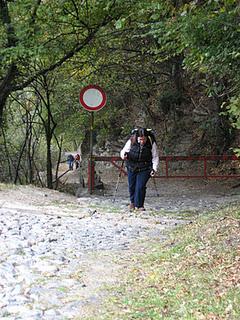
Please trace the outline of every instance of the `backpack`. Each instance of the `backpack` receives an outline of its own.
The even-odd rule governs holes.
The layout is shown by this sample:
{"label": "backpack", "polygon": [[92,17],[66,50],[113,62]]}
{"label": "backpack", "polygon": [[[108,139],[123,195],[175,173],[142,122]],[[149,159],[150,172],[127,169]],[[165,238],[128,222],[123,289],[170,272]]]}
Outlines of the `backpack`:
{"label": "backpack", "polygon": [[74,158],[72,154],[69,154],[67,157],[67,161],[74,161]]}
{"label": "backpack", "polygon": [[155,133],[154,133],[153,129],[147,128],[136,128],[131,131],[131,136],[130,138],[132,143],[135,143],[137,141],[137,137],[138,139],[140,133],[143,132],[141,133],[148,137],[151,144],[152,146],[154,142],[156,143]]}

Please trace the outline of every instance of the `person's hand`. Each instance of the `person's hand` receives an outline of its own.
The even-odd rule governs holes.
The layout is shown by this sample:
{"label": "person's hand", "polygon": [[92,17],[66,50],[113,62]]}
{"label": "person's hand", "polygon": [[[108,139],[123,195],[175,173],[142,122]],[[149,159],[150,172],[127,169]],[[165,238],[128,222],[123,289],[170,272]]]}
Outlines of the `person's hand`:
{"label": "person's hand", "polygon": [[152,178],[155,174],[156,173],[154,169],[153,168],[150,174],[150,175]]}

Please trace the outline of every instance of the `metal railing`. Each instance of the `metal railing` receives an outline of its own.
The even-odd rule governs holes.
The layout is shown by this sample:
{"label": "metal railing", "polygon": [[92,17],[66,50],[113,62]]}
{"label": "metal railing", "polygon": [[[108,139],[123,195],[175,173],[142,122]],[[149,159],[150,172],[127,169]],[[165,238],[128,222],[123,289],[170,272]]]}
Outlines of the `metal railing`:
{"label": "metal railing", "polygon": [[[206,156],[160,156],[159,159],[160,163],[164,162],[165,164],[161,174],[160,169],[155,177],[169,179],[174,178],[174,179],[178,178],[191,179],[197,178],[204,179],[217,179],[240,178],[240,174],[238,172],[238,168],[240,171],[240,158],[235,155],[210,155]],[[95,162],[99,161],[110,162],[119,170],[121,170],[124,175],[128,175],[126,171],[118,162],[123,160],[117,156],[93,156],[92,161],[92,167],[89,160],[88,171],[88,182],[89,190],[94,190],[94,182]],[[178,161],[184,162],[188,161],[195,162],[200,162],[200,166],[198,168],[201,166],[201,168],[198,172],[198,174],[179,174],[171,173],[169,164],[172,162],[180,162]],[[233,161],[237,163],[236,167],[232,167],[233,173],[229,174],[221,173],[213,174],[209,173],[209,162],[216,161],[218,162],[223,161]]]}

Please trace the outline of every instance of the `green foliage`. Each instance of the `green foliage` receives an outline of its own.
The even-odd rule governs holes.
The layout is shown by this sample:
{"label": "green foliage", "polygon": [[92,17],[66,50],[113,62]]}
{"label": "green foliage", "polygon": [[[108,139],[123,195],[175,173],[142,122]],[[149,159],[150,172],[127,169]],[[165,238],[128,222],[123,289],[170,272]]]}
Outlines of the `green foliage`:
{"label": "green foliage", "polygon": [[[8,18],[3,15],[0,21],[0,31],[1,39],[0,54],[1,58],[0,63],[0,73],[5,74],[7,67],[14,63],[21,72],[21,77],[27,78],[32,76],[32,72],[31,67],[39,65],[39,61],[44,62],[44,68],[50,67],[56,63],[62,64],[61,59],[69,59],[88,44],[98,31],[100,31],[106,25],[119,16],[121,9],[122,2],[118,0],[115,4],[111,1],[91,1],[83,3],[66,0],[65,1],[59,0],[46,1],[38,3],[34,0],[24,0],[22,1],[6,2],[10,20],[10,25],[6,22]],[[14,39],[14,45],[10,45],[8,40],[10,36]],[[11,26],[11,35],[9,31]]]}
{"label": "green foliage", "polygon": [[[38,89],[38,95],[33,94],[30,98],[34,101],[31,105],[22,97],[18,96],[19,111],[24,113],[29,107],[37,111],[36,122],[31,124],[38,135],[35,145],[41,145],[41,141],[45,141],[43,132],[54,130],[56,135],[53,140],[52,132],[48,132],[51,139],[51,150],[55,163],[58,149],[55,139],[61,138],[66,149],[73,150],[81,144],[88,130],[89,121],[89,115],[86,111],[82,112],[78,101],[79,91],[90,80],[85,78],[95,70],[94,62],[92,58],[92,53],[96,52],[96,47],[89,45],[106,26],[119,17],[122,11],[127,10],[124,1],[96,1],[76,2],[69,0],[38,1],[32,0],[3,2],[4,9],[0,13],[0,81],[6,88],[6,95],[17,89],[21,89],[33,84],[34,90]],[[18,123],[18,112],[12,107],[12,121],[18,124],[20,132],[14,142],[17,149],[25,144],[28,130],[26,123],[21,116]],[[62,65],[61,72],[57,77],[52,72]],[[6,147],[10,149],[8,137],[11,133],[11,129],[7,135]],[[42,76],[47,76],[50,85],[44,82]],[[5,99],[0,103],[1,111],[4,107]],[[7,115],[5,125],[8,126],[9,117]],[[78,58],[81,66],[75,65]],[[39,132],[35,129],[39,127],[43,130]],[[36,151],[36,159],[40,158]],[[44,91],[49,87],[48,94]],[[7,107],[11,106],[11,99]],[[70,63],[63,65],[65,61]],[[25,162],[25,156],[21,160]],[[47,159],[49,164],[51,159]]]}
{"label": "green foliage", "polygon": [[[233,127],[239,130],[240,128],[240,96],[235,96],[231,98],[229,103],[226,107],[226,103],[225,102],[222,106],[222,108],[224,108],[227,110],[223,113],[228,115]],[[239,157],[240,157],[240,148],[235,148],[234,150]]]}
{"label": "green foliage", "polygon": [[[89,113],[80,106],[78,99],[80,89],[90,83],[100,84],[108,94],[108,100],[106,107],[96,114],[94,128],[97,138],[97,142],[103,146],[108,141],[117,136],[124,137],[129,134],[134,116],[132,106],[139,106],[139,111],[143,111],[154,120],[162,117],[161,112],[166,114],[184,101],[185,92],[178,89],[174,69],[178,62],[183,87],[189,85],[188,78],[192,77],[195,82],[205,87],[207,96],[219,99],[219,105],[224,101],[228,116],[235,129],[239,128],[239,94],[238,89],[240,82],[239,61],[239,2],[233,0],[217,1],[190,1],[152,0],[148,1],[102,0],[77,1],[65,0],[55,0],[47,1],[23,0],[6,2],[9,10],[10,24],[5,23],[0,14],[0,78],[3,83],[13,65],[17,71],[8,87],[14,90],[29,86],[35,75],[46,74],[52,82],[51,93],[51,107],[53,118],[56,123],[56,135],[63,140],[64,149],[70,150],[84,141],[89,131]],[[14,148],[21,145],[26,129],[18,110],[12,107],[12,120],[20,127]],[[34,112],[36,105],[29,103],[21,96],[22,110]],[[38,117],[35,126],[40,135],[39,142],[42,138]],[[159,109],[152,110],[150,104],[158,103]],[[43,107],[39,112],[39,116],[47,117]],[[53,150],[57,150],[56,143],[53,139]],[[12,133],[10,128],[7,136],[11,137]],[[34,83],[39,81],[39,76],[34,79]],[[9,38],[13,42],[9,46]],[[36,102],[36,97],[30,97]],[[11,119],[9,114],[6,119]]]}
{"label": "green foliage", "polygon": [[236,76],[236,68],[239,68],[239,6],[238,1],[208,1],[202,4],[192,1],[188,3],[180,5],[177,7],[173,5],[172,1],[161,1],[156,5],[152,6],[152,14],[148,23],[149,31],[145,36],[152,35],[157,41],[157,45],[150,49],[157,57],[160,62],[183,53],[185,57],[184,62],[186,67],[192,71],[202,72],[208,74],[213,74],[220,77],[228,75]]}
{"label": "green foliage", "polygon": [[208,74],[212,74],[221,78],[225,76],[231,76],[236,77],[236,69],[239,69],[239,21],[239,7],[236,1],[211,1],[205,5],[185,8],[186,11],[182,12],[181,21],[181,29],[183,45],[188,50],[185,59],[185,63],[187,67]]}
{"label": "green foliage", "polygon": [[236,96],[238,97],[232,97],[229,104],[226,108],[227,112],[229,115],[234,127],[238,129],[240,129],[240,96]]}
{"label": "green foliage", "polygon": [[[184,56],[183,65],[188,72],[200,76],[205,81],[206,89],[209,96],[213,95],[218,96],[234,96],[240,83],[239,68],[240,70],[239,33],[239,19],[240,7],[238,1],[230,0],[224,1],[211,1],[203,2],[191,1],[186,3],[180,2],[174,5],[172,1],[162,1],[149,4],[149,8],[152,13],[149,20],[145,25],[147,31],[143,37],[153,36],[156,41],[149,49],[159,62],[168,61],[179,55]],[[238,112],[236,108],[231,108],[232,119],[238,117]],[[227,85],[222,84],[227,82]]]}

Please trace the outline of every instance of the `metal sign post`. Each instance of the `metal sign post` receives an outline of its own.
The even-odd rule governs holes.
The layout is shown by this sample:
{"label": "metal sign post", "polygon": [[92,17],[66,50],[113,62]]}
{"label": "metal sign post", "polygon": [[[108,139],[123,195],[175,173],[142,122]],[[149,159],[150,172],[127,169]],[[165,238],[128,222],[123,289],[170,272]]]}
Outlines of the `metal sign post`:
{"label": "metal sign post", "polygon": [[90,153],[89,166],[88,170],[89,174],[88,173],[89,180],[88,185],[89,193],[92,194],[94,187],[94,167],[93,150],[93,137],[94,119],[94,114],[95,113],[91,112],[90,127]]}
{"label": "metal sign post", "polygon": [[81,90],[79,100],[84,109],[91,112],[90,129],[90,157],[88,167],[88,186],[89,192],[91,195],[94,189],[94,168],[93,147],[93,136],[94,120],[94,116],[93,111],[97,111],[104,107],[106,103],[107,99],[107,97],[105,93],[102,88],[97,85],[88,85]]}

